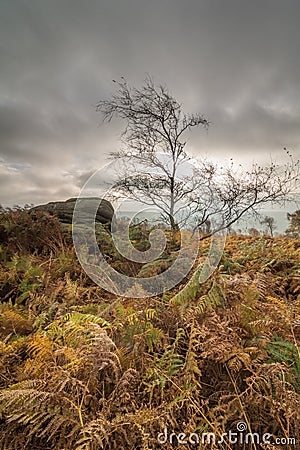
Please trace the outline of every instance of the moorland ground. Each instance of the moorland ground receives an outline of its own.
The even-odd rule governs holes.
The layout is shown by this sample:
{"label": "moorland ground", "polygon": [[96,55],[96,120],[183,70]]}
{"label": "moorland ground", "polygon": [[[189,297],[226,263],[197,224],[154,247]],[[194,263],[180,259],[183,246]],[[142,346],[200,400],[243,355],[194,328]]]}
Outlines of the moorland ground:
{"label": "moorland ground", "polygon": [[[62,230],[56,219],[39,213],[33,218],[26,210],[1,214],[0,226],[0,448],[8,450],[152,449],[181,447],[173,436],[172,443],[158,444],[157,437],[166,427],[169,433],[213,433],[217,436],[236,428],[236,424],[241,421],[246,423],[248,431],[261,434],[271,433],[274,437],[299,439],[300,397],[300,276],[299,271],[300,239],[239,236],[228,236],[224,253],[217,269],[205,283],[199,285],[196,275],[208,249],[209,241],[203,241],[194,271],[179,286],[156,297],[144,298],[119,297],[105,291],[91,281],[82,269],[76,257],[69,229]],[[152,276],[167,267],[178,251],[177,240],[169,237],[169,245],[163,259],[146,267],[123,260],[114,249],[108,231],[101,227],[98,233],[99,242],[114,267],[129,275]],[[269,449],[274,447],[266,443],[231,444],[225,443],[211,444],[209,448]],[[143,225],[132,230],[132,240],[139,249],[147,249],[147,227]],[[197,445],[187,443],[184,448],[208,448],[208,443]],[[287,443],[279,448],[298,448]]]}

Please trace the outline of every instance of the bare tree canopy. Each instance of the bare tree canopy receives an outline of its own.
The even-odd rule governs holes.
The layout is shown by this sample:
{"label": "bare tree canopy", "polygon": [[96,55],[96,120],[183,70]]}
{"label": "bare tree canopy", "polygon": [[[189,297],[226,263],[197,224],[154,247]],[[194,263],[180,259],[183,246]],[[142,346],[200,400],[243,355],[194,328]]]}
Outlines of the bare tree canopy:
{"label": "bare tree canopy", "polygon": [[233,163],[227,169],[207,160],[194,161],[186,151],[187,133],[194,128],[201,126],[208,129],[209,121],[201,114],[185,114],[181,105],[164,86],[155,84],[149,76],[141,88],[130,87],[124,79],[117,83],[117,92],[108,100],[101,100],[97,106],[97,111],[101,113],[104,122],[109,122],[116,117],[123,119],[126,125],[122,135],[123,149],[109,154],[112,159],[121,163],[115,187],[120,195],[158,208],[166,222],[175,230],[181,225],[188,223],[205,230],[205,238],[219,230],[230,227],[245,214],[250,212],[255,213],[266,203],[284,204],[299,185],[299,161],[295,162],[288,150],[284,149],[288,159],[284,165],[279,165],[273,162],[266,166],[255,164],[247,171],[235,167]]}
{"label": "bare tree canopy", "polygon": [[[97,106],[97,110],[103,114],[104,121],[111,121],[113,117],[119,117],[125,120],[126,126],[122,136],[127,148],[111,154],[112,158],[123,161],[123,171],[120,175],[117,186],[121,193],[129,194],[131,198],[157,207],[174,230],[178,227],[175,218],[177,207],[185,192],[184,186],[178,183],[178,172],[180,168],[189,158],[185,150],[186,141],[185,136],[188,131],[195,127],[201,126],[208,127],[209,123],[201,114],[185,114],[182,110],[181,104],[171,96],[167,88],[161,85],[157,86],[149,76],[141,89],[129,87],[124,79],[118,83],[118,92],[109,100],[100,101]],[[185,184],[189,184],[188,191],[194,187],[185,178]],[[165,155],[162,160],[161,154]]]}

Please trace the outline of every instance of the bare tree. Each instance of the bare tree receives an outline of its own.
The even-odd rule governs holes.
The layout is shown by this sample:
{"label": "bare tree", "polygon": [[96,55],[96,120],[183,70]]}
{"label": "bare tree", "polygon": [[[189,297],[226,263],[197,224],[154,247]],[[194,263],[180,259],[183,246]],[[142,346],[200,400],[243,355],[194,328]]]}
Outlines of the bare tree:
{"label": "bare tree", "polygon": [[158,208],[164,218],[174,231],[179,225],[188,223],[204,232],[204,238],[210,236],[217,231],[230,227],[247,213],[257,214],[258,209],[267,203],[284,203],[290,193],[294,191],[299,179],[299,161],[295,163],[287,150],[289,159],[286,165],[279,166],[272,162],[269,166],[260,166],[255,163],[249,171],[237,170],[232,163],[227,169],[205,160],[198,161],[191,170],[188,164],[190,158],[185,149],[188,131],[201,126],[208,128],[209,122],[200,114],[187,114],[183,112],[181,104],[171,95],[166,87],[160,85],[156,86],[151,78],[147,78],[141,88],[130,87],[124,79],[117,83],[117,92],[108,100],[100,100],[96,109],[102,114],[104,122],[110,122],[115,116],[125,120],[126,126],[122,135],[122,141],[125,145],[120,151],[109,154],[112,159],[121,163],[115,187],[121,195]]}
{"label": "bare tree", "polygon": [[274,234],[274,230],[276,229],[275,221],[274,217],[269,216],[265,216],[261,222],[259,222],[263,225],[266,225],[266,228],[272,238]]}
{"label": "bare tree", "polygon": [[[201,126],[208,127],[209,123],[201,114],[185,115],[179,102],[175,100],[164,86],[156,86],[151,78],[147,78],[141,89],[129,87],[124,79],[117,83],[119,91],[109,100],[103,100],[98,103],[97,110],[103,114],[104,121],[109,121],[116,116],[126,120],[126,127],[122,135],[126,148],[110,155],[113,159],[122,161],[122,170],[116,185],[120,192],[146,204],[156,206],[174,230],[179,226],[174,217],[178,215],[184,195],[197,187],[199,182],[191,175],[178,177],[179,169],[190,159],[185,150],[186,141],[185,137],[186,133],[193,128]],[[187,197],[184,201],[186,207],[193,206],[188,203]]]}
{"label": "bare tree", "polygon": [[[202,195],[198,197],[198,209],[195,215],[197,225],[200,226],[208,220],[214,225],[210,233],[207,234],[203,237],[209,237],[214,233],[223,229],[228,228],[245,216],[250,214],[260,219],[260,210],[265,206],[275,205],[284,207],[286,203],[295,199],[296,193],[299,188],[299,161],[294,161],[290,153],[286,150],[288,158],[287,162],[283,165],[272,162],[269,165],[261,166],[255,163],[252,165],[251,169],[246,171],[240,168],[235,167],[233,163],[226,170],[219,168],[215,165],[212,170],[214,174],[211,179],[207,190]],[[275,229],[273,224],[272,232]],[[192,195],[197,195],[194,191]]]}

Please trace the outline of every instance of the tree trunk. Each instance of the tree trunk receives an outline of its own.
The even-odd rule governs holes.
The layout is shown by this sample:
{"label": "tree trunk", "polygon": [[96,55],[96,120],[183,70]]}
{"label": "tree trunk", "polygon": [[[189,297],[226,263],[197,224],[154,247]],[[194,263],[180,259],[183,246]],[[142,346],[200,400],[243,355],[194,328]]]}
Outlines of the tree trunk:
{"label": "tree trunk", "polygon": [[174,177],[173,175],[170,179],[170,209],[169,218],[171,227],[173,231],[178,231],[179,229],[178,225],[175,221],[174,216],[174,209],[175,205],[174,194]]}
{"label": "tree trunk", "polygon": [[173,215],[169,214],[169,218],[172,231],[178,231],[179,229],[179,227],[177,223],[176,223],[174,218]]}

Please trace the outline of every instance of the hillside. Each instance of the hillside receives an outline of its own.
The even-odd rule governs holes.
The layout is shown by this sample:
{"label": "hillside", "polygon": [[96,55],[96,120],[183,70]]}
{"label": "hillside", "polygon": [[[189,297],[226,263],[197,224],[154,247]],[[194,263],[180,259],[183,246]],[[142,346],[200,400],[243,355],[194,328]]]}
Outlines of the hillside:
{"label": "hillside", "polygon": [[[70,227],[63,230],[57,220],[39,212],[33,218],[26,210],[13,213],[2,213],[0,219],[0,449],[60,450],[208,448],[223,449],[271,449],[276,438],[281,440],[280,448],[297,448],[289,438],[299,440],[300,398],[300,271],[300,239],[236,236],[228,236],[222,260],[214,274],[202,285],[197,284],[197,265],[187,281],[158,297],[138,299],[114,296],[93,283],[79,265],[72,243]],[[97,236],[115,268],[134,277],[142,270],[140,265],[125,261],[115,252],[107,230],[102,227]],[[134,241],[140,249],[147,249],[147,229],[144,225],[134,230]],[[236,432],[238,423],[240,444],[221,439],[222,433]],[[249,442],[244,441],[246,427],[248,432],[258,434],[259,441]],[[206,240],[201,247],[197,264],[201,264],[209,246]],[[166,260],[176,255],[177,247],[170,239]],[[162,268],[161,263],[151,266],[150,275]],[[215,445],[212,437],[209,445],[207,433],[214,433]],[[271,435],[262,443],[264,433]]]}

